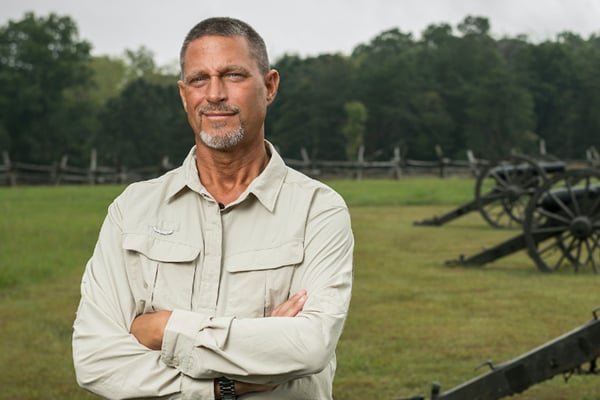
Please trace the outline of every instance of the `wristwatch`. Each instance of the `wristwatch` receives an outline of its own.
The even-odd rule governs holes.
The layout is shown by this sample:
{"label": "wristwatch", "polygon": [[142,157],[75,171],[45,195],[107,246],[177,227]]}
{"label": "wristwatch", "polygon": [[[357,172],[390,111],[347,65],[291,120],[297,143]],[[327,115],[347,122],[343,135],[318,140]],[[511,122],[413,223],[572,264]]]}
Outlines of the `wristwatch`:
{"label": "wristwatch", "polygon": [[233,381],[225,377],[218,378],[219,392],[220,390],[220,400],[236,400],[237,398],[235,390],[235,386]]}

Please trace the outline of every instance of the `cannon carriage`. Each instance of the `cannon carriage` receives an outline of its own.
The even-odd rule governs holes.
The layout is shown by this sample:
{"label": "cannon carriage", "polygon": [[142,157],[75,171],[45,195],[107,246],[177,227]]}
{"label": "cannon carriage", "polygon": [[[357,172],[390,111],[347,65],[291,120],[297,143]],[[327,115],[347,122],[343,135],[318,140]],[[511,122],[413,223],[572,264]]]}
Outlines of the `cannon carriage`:
{"label": "cannon carriage", "polygon": [[580,374],[597,374],[597,360],[600,355],[600,321],[599,317],[600,307],[592,311],[593,316],[592,320],[570,331],[547,342],[538,347],[502,364],[495,365],[489,360],[480,366],[489,365],[490,371],[443,392],[439,383],[433,382],[429,398],[420,395],[398,400],[495,400],[521,393],[533,385],[547,380],[559,374],[570,375],[575,373]]}
{"label": "cannon carriage", "polygon": [[553,175],[566,171],[566,163],[552,159],[538,161],[528,156],[515,154],[505,160],[489,164],[479,172],[476,180],[474,198],[473,200],[441,215],[419,221],[414,222],[415,225],[426,226],[440,226],[471,212],[478,211],[487,223],[496,228],[512,228],[522,225],[526,207],[531,197],[539,187]]}
{"label": "cannon carriage", "polygon": [[600,169],[575,169],[556,174],[541,185],[530,197],[523,216],[522,233],[472,256],[466,257],[462,254],[458,259],[446,261],[446,265],[465,265],[482,266],[503,257],[525,249],[536,265],[538,269],[544,272],[552,272],[569,269],[576,271],[587,270],[597,274],[600,269]]}

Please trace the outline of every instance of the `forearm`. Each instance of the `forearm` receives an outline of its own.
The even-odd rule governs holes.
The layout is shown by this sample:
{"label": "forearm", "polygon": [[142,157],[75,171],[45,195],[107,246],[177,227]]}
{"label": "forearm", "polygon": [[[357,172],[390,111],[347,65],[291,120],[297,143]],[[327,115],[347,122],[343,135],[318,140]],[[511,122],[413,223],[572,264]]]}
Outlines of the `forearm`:
{"label": "forearm", "polygon": [[[344,315],[334,316],[320,316],[303,313],[295,318],[279,317],[251,319],[217,318],[206,321],[189,312],[174,311],[169,321],[163,342],[163,362],[194,378],[215,378],[223,375],[246,382],[261,384],[275,384],[319,372],[331,360],[343,323]],[[310,307],[310,298],[307,303]]]}

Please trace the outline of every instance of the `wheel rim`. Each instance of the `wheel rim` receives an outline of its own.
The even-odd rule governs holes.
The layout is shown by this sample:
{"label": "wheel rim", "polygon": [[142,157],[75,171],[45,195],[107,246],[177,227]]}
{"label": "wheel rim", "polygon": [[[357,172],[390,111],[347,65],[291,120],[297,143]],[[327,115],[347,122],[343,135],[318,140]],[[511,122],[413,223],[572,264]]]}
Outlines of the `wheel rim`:
{"label": "wheel rim", "polygon": [[493,164],[484,169],[477,179],[475,194],[479,211],[483,218],[492,226],[499,228],[511,228],[520,227],[523,222],[527,205],[531,197],[535,192],[547,179],[546,174],[534,160],[522,155],[514,155],[508,160]]}
{"label": "wheel rim", "polygon": [[600,270],[600,170],[587,170],[572,170],[554,177],[541,187],[532,197],[527,209],[524,222],[524,232],[528,253],[542,272],[555,272],[560,270],[589,271],[597,274]]}

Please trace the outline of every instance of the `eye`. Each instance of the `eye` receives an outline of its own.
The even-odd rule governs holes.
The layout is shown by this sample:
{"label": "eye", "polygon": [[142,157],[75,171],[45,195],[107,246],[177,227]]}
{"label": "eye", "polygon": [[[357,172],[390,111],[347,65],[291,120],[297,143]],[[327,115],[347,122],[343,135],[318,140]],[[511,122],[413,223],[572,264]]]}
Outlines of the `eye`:
{"label": "eye", "polygon": [[201,86],[206,82],[207,78],[203,76],[192,76],[194,77],[190,77],[187,81],[187,84],[191,86],[196,87]]}
{"label": "eye", "polygon": [[229,72],[224,76],[228,79],[232,81],[240,81],[244,79],[245,79],[246,76],[243,74],[239,72]]}

